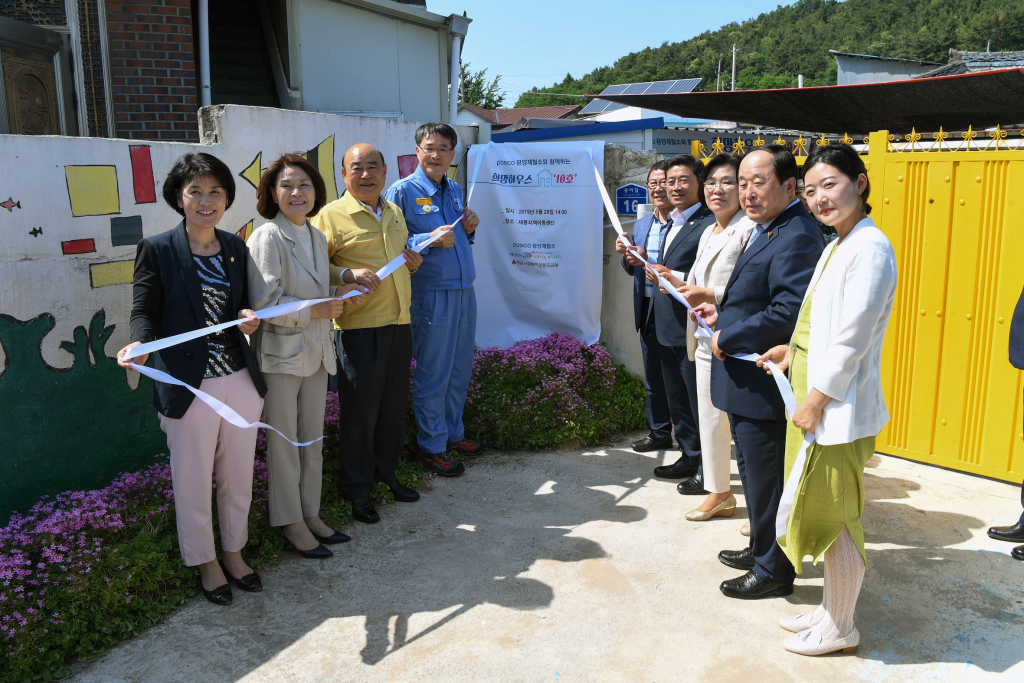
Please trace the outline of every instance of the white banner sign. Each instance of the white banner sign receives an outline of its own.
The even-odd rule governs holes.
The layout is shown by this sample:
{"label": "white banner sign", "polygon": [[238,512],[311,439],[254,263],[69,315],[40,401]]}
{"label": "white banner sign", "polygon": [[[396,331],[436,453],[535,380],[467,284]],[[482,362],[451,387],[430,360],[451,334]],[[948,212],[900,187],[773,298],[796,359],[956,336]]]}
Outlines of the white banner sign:
{"label": "white banner sign", "polygon": [[474,145],[469,152],[469,166],[473,168],[482,154],[471,207],[482,220],[475,236],[476,291],[478,300],[477,345],[507,347],[519,340],[541,337],[555,331],[568,333],[595,344],[599,339],[602,290],[602,258],[603,204],[594,167],[603,171],[604,142],[596,141],[578,142],[522,143]]}

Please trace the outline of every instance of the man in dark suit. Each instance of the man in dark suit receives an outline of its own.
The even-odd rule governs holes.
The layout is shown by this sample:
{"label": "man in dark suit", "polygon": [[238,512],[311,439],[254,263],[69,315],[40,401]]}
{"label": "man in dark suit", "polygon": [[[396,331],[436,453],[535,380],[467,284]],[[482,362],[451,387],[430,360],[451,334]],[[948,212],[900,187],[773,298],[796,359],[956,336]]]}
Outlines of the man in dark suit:
{"label": "man in dark suit", "polygon": [[737,262],[720,304],[711,348],[716,358],[712,363],[711,396],[715,407],[728,413],[751,526],[750,545],[741,551],[722,551],[718,559],[732,568],[749,570],[743,576],[721,583],[721,591],[729,597],[753,599],[792,594],[795,571],[775,540],[775,523],[783,482],[787,422],[782,398],[772,378],[752,362],[730,358],[726,354],[761,353],[777,345],[789,343],[807,287],[825,243],[815,221],[796,197],[797,166],[794,157],[784,146],[770,146],[747,154],[741,162],[739,174],[740,201],[744,212],[758,224]]}
{"label": "man in dark suit", "polygon": [[[688,359],[686,338],[688,309],[668,294],[661,292],[652,273],[647,272],[648,279],[654,284],[650,315],[656,320],[656,337],[661,346],[661,363],[671,420],[676,429],[681,455],[675,463],[655,468],[655,475],[662,478],[682,479],[680,492],[705,493],[700,475],[701,447],[698,426],[698,412],[695,362]],[[663,241],[655,269],[661,273],[671,273],[681,280],[685,280],[697,257],[696,251],[704,229],[715,221],[714,214],[699,203],[703,163],[689,155],[680,155],[669,160],[666,181],[669,198],[675,208],[671,214],[672,224]]]}
{"label": "man in dark suit", "polygon": [[[1008,353],[1008,357],[1012,366],[1018,369],[1024,369],[1024,290],[1017,303],[1011,322]],[[988,530],[988,534],[991,538],[1004,541],[1024,543],[1024,512],[1014,526],[993,527]],[[1012,549],[1011,554],[1013,558],[1024,561],[1024,544]],[[1024,506],[1024,486],[1022,486],[1021,499],[1022,508]]]}
{"label": "man in dark suit", "polygon": [[621,255],[621,263],[626,273],[633,277],[634,324],[639,333],[645,374],[646,414],[649,435],[633,443],[632,448],[639,453],[672,448],[672,426],[661,366],[662,347],[657,338],[654,316],[651,310],[651,299],[655,286],[646,279],[645,258],[657,261],[661,245],[671,224],[669,214],[673,208],[666,189],[667,160],[655,162],[649,171],[647,183],[651,201],[655,207],[655,212],[636,221],[630,240],[638,248],[636,253],[628,250],[621,240],[616,239],[616,249]]}

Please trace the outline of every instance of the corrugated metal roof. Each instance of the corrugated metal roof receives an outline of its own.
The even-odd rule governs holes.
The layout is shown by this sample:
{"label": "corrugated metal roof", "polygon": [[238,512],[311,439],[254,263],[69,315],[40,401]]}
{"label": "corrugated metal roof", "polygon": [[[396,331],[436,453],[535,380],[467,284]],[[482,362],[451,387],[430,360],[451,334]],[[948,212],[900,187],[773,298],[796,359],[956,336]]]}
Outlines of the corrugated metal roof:
{"label": "corrugated metal roof", "polygon": [[[700,82],[700,78],[689,79],[610,85],[600,94],[619,95],[686,93],[691,92]],[[592,101],[580,111],[580,115],[589,114],[596,114],[619,110],[625,107],[625,105],[598,99]]]}

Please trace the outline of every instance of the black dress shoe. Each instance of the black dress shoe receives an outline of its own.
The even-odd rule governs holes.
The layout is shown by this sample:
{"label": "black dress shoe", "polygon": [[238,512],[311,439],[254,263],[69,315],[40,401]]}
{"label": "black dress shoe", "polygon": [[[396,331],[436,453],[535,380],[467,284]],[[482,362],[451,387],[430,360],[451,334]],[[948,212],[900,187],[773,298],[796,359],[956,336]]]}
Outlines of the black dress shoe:
{"label": "black dress shoe", "polygon": [[661,466],[654,468],[654,473],[656,477],[667,479],[683,479],[688,478],[694,475],[698,472],[698,467],[690,465],[687,457],[683,455],[676,462],[670,465]]}
{"label": "black dress shoe", "polygon": [[1024,561],[1024,544],[1015,548],[1011,552],[1011,556],[1017,560]]}
{"label": "black dress shoe", "polygon": [[260,575],[254,571],[239,579],[232,576],[227,570],[221,562],[222,570],[228,580],[235,583],[237,587],[246,592],[258,592],[263,589]]}
{"label": "black dress shoe", "polygon": [[206,599],[213,604],[224,606],[232,604],[233,596],[230,587],[227,583],[212,590],[207,590],[203,587],[200,581],[200,586]]}
{"label": "black dress shoe", "polygon": [[321,543],[326,545],[346,543],[352,540],[349,535],[336,531],[329,537],[321,537],[314,535]]}
{"label": "black dress shoe", "polygon": [[988,529],[988,536],[996,540],[1019,543],[1024,541],[1024,521],[1019,521],[1012,526],[992,527]]}
{"label": "black dress shoe", "polygon": [[749,546],[739,551],[734,551],[724,550],[719,553],[718,558],[721,563],[732,568],[743,570],[752,570],[756,563]]}
{"label": "black dress shoe", "polygon": [[694,495],[709,494],[704,488],[704,479],[702,474],[699,472],[688,479],[681,482],[677,485],[677,492],[683,495]]}
{"label": "black dress shoe", "polygon": [[383,478],[382,480],[392,493],[396,502],[417,502],[420,498],[420,494],[415,490],[405,486],[400,483],[395,475],[391,474]]}
{"label": "black dress shoe", "polygon": [[659,450],[666,450],[672,447],[672,438],[661,439],[657,439],[647,436],[631,444],[631,448],[637,452],[649,452]]}
{"label": "black dress shoe", "polygon": [[368,498],[359,498],[352,501],[352,505],[353,517],[358,521],[369,524],[373,524],[379,522],[380,518],[377,512]]}
{"label": "black dress shoe", "polygon": [[722,593],[729,597],[748,600],[787,596],[793,593],[793,584],[780,584],[762,578],[752,571],[750,571],[740,577],[722,582],[720,586]]}

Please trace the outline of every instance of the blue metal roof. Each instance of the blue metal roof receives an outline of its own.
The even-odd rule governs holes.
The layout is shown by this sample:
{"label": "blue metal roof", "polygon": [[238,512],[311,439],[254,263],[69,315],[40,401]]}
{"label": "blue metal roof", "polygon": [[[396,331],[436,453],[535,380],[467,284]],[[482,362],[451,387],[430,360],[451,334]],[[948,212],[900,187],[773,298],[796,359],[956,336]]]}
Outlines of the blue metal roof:
{"label": "blue metal roof", "polygon": [[578,125],[552,129],[522,130],[508,133],[502,132],[492,134],[492,141],[497,143],[543,141],[565,138],[586,137],[591,138],[613,133],[628,132],[646,130],[655,130],[664,128],[664,118],[658,117],[636,120]]}

